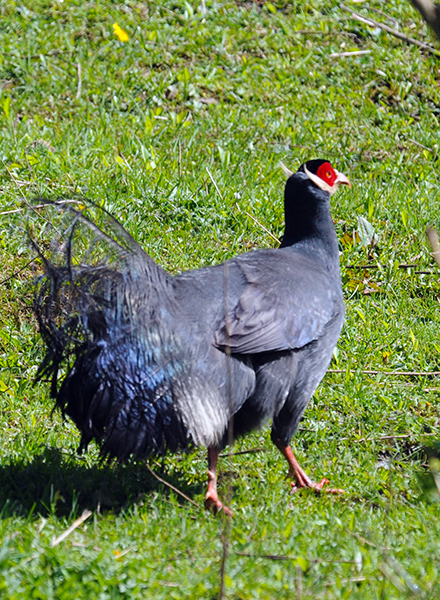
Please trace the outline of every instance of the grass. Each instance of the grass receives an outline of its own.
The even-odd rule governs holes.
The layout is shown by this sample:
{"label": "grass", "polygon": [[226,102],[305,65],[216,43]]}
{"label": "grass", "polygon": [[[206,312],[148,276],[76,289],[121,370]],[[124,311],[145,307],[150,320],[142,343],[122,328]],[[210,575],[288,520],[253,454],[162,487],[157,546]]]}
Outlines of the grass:
{"label": "grass", "polygon": [[[355,598],[363,599],[439,598],[438,496],[432,486],[424,446],[440,437],[436,376],[389,376],[388,371],[440,371],[438,331],[439,282],[424,236],[425,226],[438,220],[439,177],[440,64],[435,56],[353,20],[332,0],[254,2],[206,1],[206,15],[196,1],[136,2],[0,1],[3,34],[0,39],[0,183],[2,191],[0,232],[1,281],[0,303],[0,597],[12,599],[218,598],[224,522],[202,511],[206,464],[203,451],[148,462],[152,469],[192,498],[201,508],[188,503],[154,478],[146,464],[101,465],[95,447],[85,456],[76,456],[79,433],[52,410],[46,384],[32,385],[42,350],[30,309],[30,281],[36,272],[23,236],[24,214],[12,211],[34,196],[84,195],[114,213],[160,264],[173,272],[217,263],[241,251],[276,245],[258,221],[278,237],[283,231],[281,160],[293,169],[311,157],[324,156],[351,178],[354,187],[333,199],[333,213],[341,246],[341,262],[347,310],[346,323],[332,367],[307,410],[294,444],[300,462],[315,479],[325,475],[347,492],[340,498],[301,493],[289,497],[285,465],[263,430],[237,443],[236,450],[264,448],[220,463],[223,496],[232,480],[234,515],[226,573],[227,599]],[[408,1],[390,0],[385,8],[405,33],[429,42],[431,37]],[[87,508],[94,514],[57,546],[50,545]],[[356,11],[386,21],[371,9],[385,6],[374,0],[369,7],[356,3]],[[374,228],[375,244],[363,236],[360,216]],[[371,52],[356,57],[332,58],[329,54],[360,49]],[[116,22],[130,35],[127,42],[118,41],[112,26]]]}

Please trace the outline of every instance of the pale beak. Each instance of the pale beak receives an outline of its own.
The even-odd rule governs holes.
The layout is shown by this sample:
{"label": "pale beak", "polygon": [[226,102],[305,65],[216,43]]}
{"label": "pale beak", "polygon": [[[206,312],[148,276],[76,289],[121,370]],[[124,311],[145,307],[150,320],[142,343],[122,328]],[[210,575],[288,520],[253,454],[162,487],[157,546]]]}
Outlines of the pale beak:
{"label": "pale beak", "polygon": [[344,184],[351,188],[351,184],[347,176],[342,173],[336,170],[337,178],[335,183]]}

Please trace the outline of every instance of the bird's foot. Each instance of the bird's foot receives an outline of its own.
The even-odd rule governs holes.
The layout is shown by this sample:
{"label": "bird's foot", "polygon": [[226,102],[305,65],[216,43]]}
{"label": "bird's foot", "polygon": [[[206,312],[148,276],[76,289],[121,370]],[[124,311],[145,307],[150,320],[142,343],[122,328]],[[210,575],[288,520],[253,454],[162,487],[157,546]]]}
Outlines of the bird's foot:
{"label": "bird's foot", "polygon": [[214,515],[221,511],[228,516],[232,516],[232,511],[220,501],[217,491],[217,481],[216,468],[218,453],[215,449],[209,449],[208,454],[208,484],[204,504],[206,509],[212,511]]}
{"label": "bird's foot", "polygon": [[205,499],[204,504],[206,509],[216,514],[223,510],[224,515],[231,516],[233,514],[231,510],[221,502],[215,490],[209,489],[208,485],[208,490],[205,495]]}
{"label": "bird's foot", "polygon": [[300,481],[291,482],[291,492],[294,493],[303,488],[310,489],[318,493],[340,494],[344,493],[344,489],[325,487],[329,484],[329,480],[327,478],[323,478],[318,484],[307,477],[307,481]]}
{"label": "bird's foot", "polygon": [[300,466],[291,449],[290,446],[285,446],[277,442],[277,446],[288,461],[289,465],[289,471],[288,476],[294,480],[291,484],[292,486],[291,492],[293,493],[302,488],[310,489],[318,493],[326,492],[324,493],[339,494],[344,493],[344,490],[336,488],[332,488],[326,487],[329,482],[329,479],[324,478],[318,483],[313,481]]}

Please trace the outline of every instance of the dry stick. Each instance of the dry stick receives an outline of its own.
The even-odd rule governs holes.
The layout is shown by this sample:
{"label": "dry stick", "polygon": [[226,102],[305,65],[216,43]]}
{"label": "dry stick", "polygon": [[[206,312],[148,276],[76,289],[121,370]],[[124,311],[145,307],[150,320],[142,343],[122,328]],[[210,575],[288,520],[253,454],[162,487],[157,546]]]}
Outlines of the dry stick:
{"label": "dry stick", "polygon": [[406,591],[405,587],[387,564],[383,563],[378,567],[384,577],[383,580],[381,598],[385,598],[384,589],[385,578],[403,595]]}
{"label": "dry stick", "polygon": [[200,508],[198,503],[197,503],[176,487],[165,480],[155,473],[149,466],[150,465],[146,465],[147,468],[152,475],[160,482],[171,489],[186,500],[197,507],[198,508]]}
{"label": "dry stick", "polygon": [[[234,452],[232,456],[237,456],[241,455],[250,454],[261,452],[265,452],[268,451],[264,448],[262,447],[258,447],[252,449]],[[221,454],[220,453],[219,458],[230,457],[231,455],[230,453],[226,454]]]}
{"label": "dry stick", "polygon": [[56,546],[60,543],[65,539],[86,520],[93,514],[91,510],[85,510],[80,517],[73,522],[59,537],[53,539],[50,546],[52,548]]}
{"label": "dry stick", "polygon": [[[18,208],[20,209],[16,209],[7,211],[0,212],[0,216],[16,213],[21,212],[25,212],[23,211],[27,209],[22,208]],[[42,206],[41,204],[40,206],[36,206],[35,208],[41,208]],[[46,206],[48,205],[43,205]]]}
{"label": "dry stick", "polygon": [[373,11],[389,20],[390,21],[394,23],[397,28],[399,27],[399,21],[381,10],[367,4],[362,7],[366,9]]}
{"label": "dry stick", "polygon": [[418,594],[421,590],[418,585],[414,583],[405,570],[397,562],[392,555],[387,553],[391,551],[390,547],[383,546],[379,546],[373,542],[355,532],[345,528],[345,531],[357,539],[361,542],[375,548],[380,551],[385,559],[388,563],[391,568],[396,571],[413,593],[414,594]]}
{"label": "dry stick", "polygon": [[425,43],[418,40],[405,35],[398,31],[382,23],[376,21],[368,17],[365,17],[360,15],[343,4],[339,6],[344,10],[348,11],[352,16],[355,19],[359,21],[372,27],[377,27],[398,38],[403,40],[407,42],[418,46],[428,51],[435,56],[440,57],[440,53],[433,47]]}
{"label": "dry stick", "polygon": [[37,258],[38,257],[34,257],[21,268],[10,276],[0,281],[0,285],[3,285],[10,280],[15,278],[18,274],[27,269]]}
{"label": "dry stick", "polygon": [[[23,212],[29,208],[35,209],[45,208],[54,205],[50,202],[43,204],[35,205],[29,204],[26,200],[27,206],[26,208],[20,208],[2,212],[0,212],[0,216],[21,212]],[[59,205],[71,203],[81,203],[81,200],[59,200],[54,203],[55,205]]]}
{"label": "dry stick", "polygon": [[[382,266],[375,264],[361,264],[359,265],[348,265],[344,268],[349,269],[378,269]],[[413,264],[403,263],[398,265],[398,268],[403,269],[413,269],[417,268],[417,264]]]}
{"label": "dry stick", "polygon": [[[17,184],[22,186],[23,187],[29,187],[33,185],[34,184],[30,181],[16,179]],[[2,186],[1,191],[5,191],[5,187],[3,187]]]}
{"label": "dry stick", "polygon": [[[45,56],[49,57],[56,56],[64,54],[68,54],[72,52],[69,50],[53,50],[45,53],[41,53],[24,57],[24,56],[19,55],[19,58],[33,59],[37,59],[41,57],[41,56]],[[10,52],[6,52],[8,53],[3,53],[4,56],[11,56],[16,53]]]}
{"label": "dry stick", "polygon": [[[239,212],[242,212],[252,219],[269,235],[279,244],[280,240],[275,236],[261,223],[252,215],[246,211],[242,211],[239,206],[237,202],[236,204],[237,208],[238,208]],[[215,187],[217,192],[223,201],[223,197],[217,185],[217,184],[208,168],[209,167],[205,167],[208,174],[211,180]]]}
{"label": "dry stick", "polygon": [[[365,581],[366,581],[367,578],[363,576],[356,576],[352,578],[344,578],[339,580],[339,584],[343,584],[344,585],[347,583],[359,583]],[[327,587],[334,585],[333,582],[328,581],[323,583],[324,586]]]}
{"label": "dry stick", "polygon": [[344,31],[326,31],[328,32],[313,30],[296,30],[291,32],[292,34],[301,35],[306,35],[329,36],[334,36],[345,35],[352,38],[357,38],[358,36],[352,32]]}
{"label": "dry stick", "polygon": [[343,374],[349,372],[350,374],[359,373],[366,375],[375,375],[382,374],[386,376],[397,376],[401,377],[410,376],[420,376],[433,377],[440,376],[440,371],[393,371],[367,370],[361,370],[359,371],[355,370],[335,369],[328,369],[326,373]]}
{"label": "dry stick", "polygon": [[116,560],[118,560],[120,559],[131,551],[131,548],[128,548],[126,549],[120,553],[118,553],[115,557]]}
{"label": "dry stick", "polygon": [[[12,172],[5,163],[3,160],[2,162],[9,175],[21,194],[27,207],[32,210],[37,207],[40,208],[44,206],[47,206],[51,203],[47,203],[42,205],[37,205],[34,207],[28,202],[28,200],[21,189],[19,185],[17,180]],[[65,201],[60,201],[55,203],[55,204],[59,203],[60,204],[71,202],[75,202],[72,200],[67,200]]]}
{"label": "dry stick", "polygon": [[[4,166],[11,178],[13,182],[16,186],[18,189],[24,200],[24,202],[29,209],[34,210],[32,206],[28,201],[28,200],[21,189],[19,185],[17,180],[14,175],[2,159],[2,162]],[[43,206],[47,206],[47,203],[46,205]]]}
{"label": "dry stick", "polygon": [[223,197],[210,171],[209,170],[209,169],[206,165],[206,170],[211,180],[215,187],[215,188],[221,199],[223,202]]}
{"label": "dry stick", "polygon": [[430,153],[434,153],[434,150],[424,145],[417,141],[410,138],[408,138],[408,141],[416,145],[425,150],[429,151]]}
{"label": "dry stick", "polygon": [[78,100],[79,99],[81,95],[82,85],[82,71],[80,62],[77,63],[78,82],[77,87],[76,100]]}
{"label": "dry stick", "polygon": [[375,543],[361,535],[348,529],[345,529],[346,532],[351,535],[357,539],[362,543],[366,544],[379,550],[383,552],[384,551],[388,551],[392,548],[387,547],[383,547],[379,546]]}
{"label": "dry stick", "polygon": [[15,177],[15,176],[5,163],[6,162],[2,161],[4,166],[8,173],[10,177],[18,189],[24,200],[26,204],[28,204],[27,199],[20,187],[16,178]]}
{"label": "dry stick", "polygon": [[260,222],[251,214],[246,211],[242,211],[262,228],[267,234],[279,244],[281,243],[279,239],[275,236]]}
{"label": "dry stick", "polygon": [[[258,554],[246,552],[236,551],[235,554],[240,556],[254,558],[262,558],[275,561],[294,561],[298,560],[298,556],[281,555],[267,554]],[[356,561],[352,560],[327,559],[323,558],[308,558],[307,560],[311,563],[315,564],[322,563],[326,563],[351,564],[356,564]]]}
{"label": "dry stick", "polygon": [[[406,439],[414,436],[414,434],[397,434],[393,435],[387,435],[376,437],[367,437],[356,439],[356,443],[368,442],[373,441],[375,442],[384,440],[401,439]],[[340,438],[339,437],[339,441],[348,440],[354,440],[353,436]],[[420,434],[426,437],[436,435],[438,434],[434,432],[435,433],[426,433]]]}
{"label": "dry stick", "polygon": [[371,50],[362,50],[358,51],[351,51],[336,53],[330,53],[329,58],[347,57],[363,55],[368,54],[372,52]]}

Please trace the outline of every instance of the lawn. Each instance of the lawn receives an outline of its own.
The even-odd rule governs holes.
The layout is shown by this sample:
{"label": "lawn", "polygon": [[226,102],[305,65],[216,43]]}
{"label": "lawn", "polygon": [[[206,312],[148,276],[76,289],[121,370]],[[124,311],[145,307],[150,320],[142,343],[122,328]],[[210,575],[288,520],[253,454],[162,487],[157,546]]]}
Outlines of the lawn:
{"label": "lawn", "polygon": [[[0,597],[7,599],[208,599],[364,599],[440,598],[440,498],[430,471],[428,447],[440,440],[439,389],[439,278],[425,235],[426,225],[438,222],[439,189],[440,61],[437,55],[356,20],[334,0],[287,1],[171,0],[152,1],[0,0],[0,187]],[[305,159],[325,157],[352,180],[353,187],[333,196],[332,209],[341,248],[341,264],[347,313],[343,332],[330,369],[307,410],[293,444],[302,466],[317,480],[324,476],[346,492],[340,497],[302,492],[290,496],[285,462],[270,442],[268,427],[236,443],[234,456],[220,458],[220,490],[235,513],[231,524],[202,510],[207,467],[204,450],[124,465],[101,463],[97,446],[78,457],[79,432],[52,409],[48,383],[33,383],[43,350],[32,314],[32,280],[40,269],[26,241],[26,226],[39,234],[45,231],[44,219],[26,220],[26,203],[37,197],[83,196],[108,209],[161,265],[172,272],[214,264],[238,253],[262,247],[274,247],[283,230],[283,176],[280,159],[294,171]],[[348,4],[350,8],[440,49],[408,0],[374,1]],[[222,593],[220,570],[227,549]]]}

